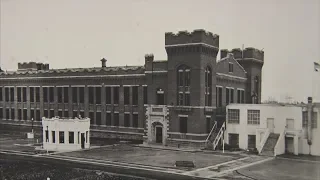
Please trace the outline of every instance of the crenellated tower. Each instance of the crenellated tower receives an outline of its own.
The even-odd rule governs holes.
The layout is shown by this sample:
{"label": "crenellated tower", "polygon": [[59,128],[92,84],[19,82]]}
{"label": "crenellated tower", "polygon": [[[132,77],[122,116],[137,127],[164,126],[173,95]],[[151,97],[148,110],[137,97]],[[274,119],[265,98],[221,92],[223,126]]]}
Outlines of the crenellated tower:
{"label": "crenellated tower", "polygon": [[216,57],[219,50],[219,36],[201,29],[199,30],[194,30],[193,32],[181,31],[176,34],[170,32],[165,34],[165,48],[167,53],[168,59],[168,104],[171,104],[181,106],[215,106],[215,95],[212,95],[215,90],[211,88],[216,86]]}
{"label": "crenellated tower", "polygon": [[247,74],[247,79],[248,79],[246,87],[246,103],[261,103],[261,85],[262,73],[262,69],[264,62],[264,51],[256,49],[256,48],[249,47],[242,50],[239,48],[233,49],[230,51],[223,49],[220,54],[221,58],[227,57],[226,56],[228,52],[229,52],[233,53],[234,57],[243,67],[246,70]]}

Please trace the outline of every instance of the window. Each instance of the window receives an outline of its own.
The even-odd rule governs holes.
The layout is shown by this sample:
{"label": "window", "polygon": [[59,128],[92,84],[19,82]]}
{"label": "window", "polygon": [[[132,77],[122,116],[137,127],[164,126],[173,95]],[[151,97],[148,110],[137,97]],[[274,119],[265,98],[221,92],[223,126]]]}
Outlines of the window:
{"label": "window", "polygon": [[3,119],[3,108],[0,108],[0,119]]}
{"label": "window", "polygon": [[62,112],[62,110],[59,110],[58,112],[58,116],[61,117],[63,117]]}
{"label": "window", "polygon": [[133,127],[138,127],[138,114],[133,114]]}
{"label": "window", "polygon": [[89,87],[89,104],[94,104],[94,87]]}
{"label": "window", "polygon": [[6,112],[6,118],[7,120],[10,119],[10,111],[7,107],[5,114]]}
{"label": "window", "polygon": [[106,113],[106,124],[107,126],[111,126],[111,113]]}
{"label": "window", "polygon": [[44,117],[49,118],[49,114],[48,116],[49,113],[48,110],[44,110]]}
{"label": "window", "polygon": [[222,87],[216,87],[216,103],[217,107],[221,107],[222,105]]}
{"label": "window", "polygon": [[11,111],[11,119],[14,120],[15,120],[15,109],[12,108]]}
{"label": "window", "polygon": [[86,131],[86,143],[88,143],[88,131]]}
{"label": "window", "polygon": [[[21,100],[21,87],[17,87],[17,101],[20,102],[21,102],[22,98]],[[2,101],[2,91],[1,93],[2,88],[0,86],[0,101]]]}
{"label": "window", "polygon": [[248,122],[246,123],[251,124],[257,125],[260,124],[260,110],[248,110]]}
{"label": "window", "polygon": [[23,109],[23,119],[26,120],[28,119],[27,114],[27,109]]}
{"label": "window", "polygon": [[235,134],[229,133],[229,143],[231,147],[235,148],[239,148],[239,134]]}
{"label": "window", "polygon": [[244,103],[244,90],[240,89],[237,89],[237,103],[238,103],[241,104],[239,103]]}
{"label": "window", "polygon": [[257,75],[254,79],[254,89],[256,96],[255,101],[256,105],[259,101],[259,100],[258,97],[259,99],[260,86],[259,88],[260,84],[259,78]]}
{"label": "window", "polygon": [[[62,93],[62,87],[57,87],[58,99],[58,103],[62,103],[63,96]],[[61,117],[61,116],[60,115],[60,117]]]}
{"label": "window", "polygon": [[312,115],[312,128],[317,128],[317,112],[313,112]]}
{"label": "window", "polygon": [[89,112],[90,124],[94,124],[94,112]]}
{"label": "window", "polygon": [[101,125],[101,112],[96,112],[96,125]]}
{"label": "window", "polygon": [[[48,88],[47,87],[43,87],[43,98],[44,102],[48,102]],[[26,98],[25,88],[23,88],[23,101],[26,102],[25,100]]]}
{"label": "window", "polygon": [[230,98],[230,103],[234,103],[234,89],[230,89],[231,97],[230,95],[231,100]]}
{"label": "window", "polygon": [[205,71],[205,106],[211,106],[212,104],[212,72],[210,67],[207,67]]}
{"label": "window", "polygon": [[95,87],[96,92],[95,90],[96,94],[95,92],[96,98],[96,104],[101,104],[101,87]]}
{"label": "window", "polygon": [[7,86],[5,89],[5,101],[8,102],[9,102],[9,88]]}
{"label": "window", "polygon": [[40,87],[35,87],[35,98],[36,102],[40,102]]}
{"label": "window", "polygon": [[18,120],[22,120],[22,110],[20,109],[18,109]]}
{"label": "window", "polygon": [[240,110],[238,109],[228,109],[228,123],[240,124],[239,123],[239,118]]}
{"label": "window", "polygon": [[124,117],[124,126],[126,127],[130,127],[130,114],[125,114]]}
{"label": "window", "polygon": [[180,123],[180,133],[187,133],[187,122],[188,118],[186,117],[179,117]]}
{"label": "window", "polygon": [[230,101],[229,98],[230,91],[229,88],[226,88],[226,104],[228,105]]}
{"label": "window", "polygon": [[143,87],[144,99],[144,104],[148,104],[148,87],[146,86]]}
{"label": "window", "polygon": [[23,87],[22,89],[23,95],[22,93],[23,102],[27,102],[27,91],[26,87]]}
{"label": "window", "polygon": [[156,104],[159,105],[164,105],[165,104],[164,95],[164,91],[160,88],[158,88],[156,94]]}
{"label": "window", "polygon": [[69,112],[70,111],[66,110],[65,109],[63,117],[69,117]]}
{"label": "window", "polygon": [[230,63],[229,61],[229,73],[232,73],[233,71],[233,63]]}
{"label": "window", "polygon": [[52,131],[52,143],[55,143],[55,131]]}
{"label": "window", "polygon": [[64,103],[68,103],[69,101],[69,96],[68,87],[64,87],[63,90],[64,99]]}
{"label": "window", "polygon": [[54,102],[54,87],[49,87],[49,100],[50,102]]}
{"label": "window", "polygon": [[30,87],[30,102],[34,102],[34,87]]}
{"label": "window", "polygon": [[111,87],[106,87],[105,92],[106,90],[106,104],[111,104]]}
{"label": "window", "polygon": [[113,103],[115,104],[119,104],[119,87],[113,87],[113,91],[114,89],[113,94],[113,101],[114,99]]}
{"label": "window", "polygon": [[73,117],[72,118],[78,117],[78,111],[77,110],[73,110]]}
{"label": "window", "polygon": [[78,88],[76,87],[72,87],[72,102],[74,103],[78,103]]}
{"label": "window", "polygon": [[35,113],[33,109],[31,109],[30,112],[31,119],[35,120]]}
{"label": "window", "polygon": [[63,131],[59,131],[59,143],[62,143],[60,144],[64,143],[64,132]]}
{"label": "window", "polygon": [[[183,106],[189,106],[190,104],[190,68],[184,65],[181,66],[177,68],[177,78],[178,82],[177,87],[177,104]],[[188,97],[185,97],[186,96]]]}
{"label": "window", "polygon": [[114,126],[119,126],[119,113],[114,113]]}
{"label": "window", "polygon": [[14,87],[11,87],[10,90],[10,98],[11,102],[14,102],[15,100],[14,91]]}
{"label": "window", "polygon": [[35,109],[36,115],[36,119],[37,121],[41,121],[40,112],[40,110],[38,108],[36,111]]}
{"label": "window", "polygon": [[302,114],[302,125],[303,127],[307,127],[308,123],[308,112],[307,111],[303,111]]}
{"label": "window", "polygon": [[133,86],[132,89],[132,104],[134,105],[138,105],[138,96],[139,98],[138,90],[138,86]]}
{"label": "window", "polygon": [[1,88],[0,86],[0,102],[3,101],[2,86]]}
{"label": "window", "polygon": [[129,96],[130,98],[130,87],[124,87],[124,103],[125,105],[129,105],[130,103]]}
{"label": "window", "polygon": [[245,103],[245,94],[244,90],[241,90],[241,102],[242,104]]}
{"label": "window", "polygon": [[248,149],[255,149],[256,147],[256,135],[248,135]]}
{"label": "window", "polygon": [[84,103],[84,99],[85,95],[84,91],[84,87],[79,87],[79,101],[80,103]]}
{"label": "window", "polygon": [[206,131],[209,135],[210,132],[212,127],[211,126],[211,117],[206,117],[206,125],[207,129],[206,127]]}
{"label": "window", "polygon": [[46,142],[49,142],[49,131],[47,130],[45,130],[45,136]]}
{"label": "window", "polygon": [[55,110],[50,110],[50,116],[51,118],[55,116],[54,111]]}
{"label": "window", "polygon": [[69,144],[74,144],[74,132],[70,131],[69,132]]}

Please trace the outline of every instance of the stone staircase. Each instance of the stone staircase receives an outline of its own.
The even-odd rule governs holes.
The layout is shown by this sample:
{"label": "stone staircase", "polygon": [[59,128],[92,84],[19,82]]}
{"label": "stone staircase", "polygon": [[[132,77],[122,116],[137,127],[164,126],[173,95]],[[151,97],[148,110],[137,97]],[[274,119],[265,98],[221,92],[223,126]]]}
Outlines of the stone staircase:
{"label": "stone staircase", "polygon": [[261,151],[260,155],[267,156],[274,156],[274,149],[279,138],[280,134],[270,133],[268,138],[266,142],[263,147],[262,151]]}

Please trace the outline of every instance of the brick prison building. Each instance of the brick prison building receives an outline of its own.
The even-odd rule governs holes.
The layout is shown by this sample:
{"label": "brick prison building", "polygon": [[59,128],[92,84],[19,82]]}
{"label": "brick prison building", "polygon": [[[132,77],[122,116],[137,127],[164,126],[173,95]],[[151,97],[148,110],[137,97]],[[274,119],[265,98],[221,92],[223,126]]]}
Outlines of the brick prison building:
{"label": "brick prison building", "polygon": [[264,61],[264,52],[253,48],[225,50],[220,50],[221,59],[217,62],[217,55],[219,51],[219,36],[203,30],[196,30],[192,32],[181,31],[176,34],[172,33],[165,33],[165,47],[167,54],[167,60],[157,61],[152,54],[145,55],[145,64],[141,66],[128,66],[106,67],[107,59],[101,59],[101,67],[83,68],[50,69],[48,64],[31,62],[18,64],[18,70],[13,72],[0,72],[0,121],[3,126],[17,128],[21,130],[30,128],[33,119],[34,126],[41,128],[41,117],[72,117],[79,116],[91,118],[90,137],[95,137],[142,140],[146,143],[158,143],[171,146],[191,146],[202,147],[215,140],[219,130],[224,124],[226,114],[225,108],[228,103],[259,103],[261,99],[261,72]]}

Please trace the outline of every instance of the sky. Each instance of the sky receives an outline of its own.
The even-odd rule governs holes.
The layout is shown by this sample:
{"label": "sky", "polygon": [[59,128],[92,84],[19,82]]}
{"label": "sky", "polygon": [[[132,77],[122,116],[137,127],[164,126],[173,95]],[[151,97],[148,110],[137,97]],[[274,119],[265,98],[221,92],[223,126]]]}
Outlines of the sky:
{"label": "sky", "polygon": [[262,100],[273,98],[284,102],[286,96],[290,96],[295,101],[306,101],[308,96],[315,95],[320,97],[320,72],[316,74],[313,70],[313,61],[320,62],[320,0],[196,0],[116,0],[112,1],[108,0],[0,0],[0,65],[3,70],[16,70],[18,62],[36,61],[50,64],[50,68],[99,67],[101,58],[107,58],[107,66],[130,65],[144,65],[144,54],[153,53],[156,60],[166,60],[167,56],[164,48],[165,32],[176,32],[184,30],[204,29],[220,36],[220,49],[228,49],[246,47],[253,47],[264,50],[265,56],[262,78]]}

